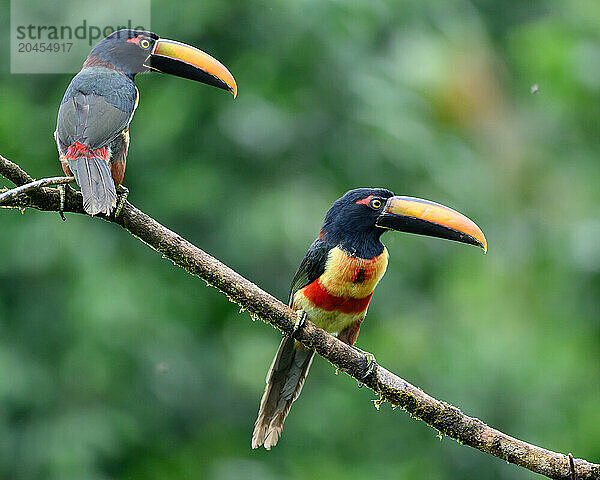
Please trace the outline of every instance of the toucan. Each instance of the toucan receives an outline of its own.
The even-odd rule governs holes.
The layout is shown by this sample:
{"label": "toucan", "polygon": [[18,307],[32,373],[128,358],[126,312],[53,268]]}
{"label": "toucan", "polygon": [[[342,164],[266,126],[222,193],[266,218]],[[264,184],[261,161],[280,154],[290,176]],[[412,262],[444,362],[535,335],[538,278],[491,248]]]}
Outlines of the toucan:
{"label": "toucan", "polygon": [[[118,30],[103,39],[94,47],[85,61],[81,70],[72,80],[65,93],[59,108],[55,137],[63,170],[67,176],[73,175],[82,192],[84,210],[91,215],[101,214],[110,215],[115,208],[118,216],[116,187],[121,185],[124,176],[129,142],[129,126],[139,101],[139,93],[135,83],[136,74],[151,71],[166,73],[208,84],[237,95],[237,86],[233,77],[224,65],[206,53],[191,46],[176,41],[159,38],[155,33],[136,30]],[[124,195],[120,207],[124,201],[127,190],[121,186]]]}
{"label": "toucan", "polygon": [[[334,202],[326,214],[322,228],[301,262],[292,282],[289,299],[289,306],[297,312],[298,318],[306,318],[352,347],[356,341],[376,286],[385,273],[388,263],[388,251],[381,241],[382,234],[389,230],[413,233],[443,238],[477,246],[487,251],[486,239],[477,225],[465,216],[443,205],[414,197],[396,196],[389,190],[381,188],[359,188],[350,191]],[[314,356],[314,351],[306,348],[293,338],[293,334],[283,338],[267,374],[266,383],[252,437],[252,448],[263,446],[268,450],[277,444],[286,418],[293,403],[300,394]],[[373,356],[362,351],[371,365],[375,362]]]}

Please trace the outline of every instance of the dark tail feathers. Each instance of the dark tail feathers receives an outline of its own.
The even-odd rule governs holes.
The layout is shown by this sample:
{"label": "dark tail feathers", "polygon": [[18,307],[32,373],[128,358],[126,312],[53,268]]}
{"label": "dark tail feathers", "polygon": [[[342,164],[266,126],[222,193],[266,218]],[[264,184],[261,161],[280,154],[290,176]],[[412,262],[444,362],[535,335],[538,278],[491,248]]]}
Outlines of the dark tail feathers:
{"label": "dark tail feathers", "polygon": [[116,190],[107,161],[103,158],[99,156],[97,157],[79,157],[75,159],[68,159],[69,167],[81,189],[83,197],[83,206],[85,211],[92,216],[103,212],[106,215],[110,215],[116,206],[117,195]]}
{"label": "dark tail feathers", "polygon": [[314,356],[314,351],[305,349],[292,338],[286,336],[282,341],[275,357],[267,374],[266,381],[267,385],[262,398],[252,437],[252,448],[256,448],[262,445],[269,451],[276,444],[281,434],[284,422],[290,410],[292,404],[297,398],[301,391]]}

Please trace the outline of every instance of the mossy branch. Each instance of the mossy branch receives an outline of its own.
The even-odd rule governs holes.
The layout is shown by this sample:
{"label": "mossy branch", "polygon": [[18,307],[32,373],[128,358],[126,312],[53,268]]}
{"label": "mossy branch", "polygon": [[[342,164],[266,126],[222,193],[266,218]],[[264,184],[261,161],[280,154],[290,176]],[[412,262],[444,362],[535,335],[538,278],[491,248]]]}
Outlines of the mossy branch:
{"label": "mossy branch", "polygon": [[[381,366],[377,367],[362,383],[380,395],[376,407],[384,400],[402,408],[412,416],[423,421],[440,432],[464,444],[553,479],[600,480],[600,465],[581,459],[570,460],[570,455],[550,451],[514,438],[487,425],[479,419],[465,415],[457,408],[445,402],[437,400]],[[290,308],[233,270],[127,202],[118,217],[100,218],[120,225],[143,242],[192,274],[198,276],[227,295],[230,299],[248,311],[253,318],[259,318],[287,334],[292,331],[296,317]],[[308,321],[294,334],[302,344],[313,349],[339,369],[358,380],[363,378],[367,366],[364,356]],[[33,189],[11,195],[0,202],[0,206],[19,209],[32,208],[43,211],[58,212],[60,200],[58,189],[40,186]],[[32,178],[17,165],[0,156],[0,174],[19,186],[33,182]],[[81,193],[69,192],[65,199],[64,212],[84,214]]]}
{"label": "mossy branch", "polygon": [[0,192],[0,206],[9,200],[13,199],[22,194],[34,190],[41,188],[39,187],[54,185],[62,185],[74,182],[75,180],[73,176],[67,177],[51,177],[29,182],[7,191]]}

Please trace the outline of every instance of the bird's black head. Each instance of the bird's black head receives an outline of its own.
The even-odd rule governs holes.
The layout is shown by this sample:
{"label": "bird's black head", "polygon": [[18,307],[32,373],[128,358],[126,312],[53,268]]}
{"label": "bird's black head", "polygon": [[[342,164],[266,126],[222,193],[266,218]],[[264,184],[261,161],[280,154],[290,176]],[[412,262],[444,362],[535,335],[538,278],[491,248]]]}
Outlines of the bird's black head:
{"label": "bird's black head", "polygon": [[360,188],[349,191],[335,202],[326,214],[324,224],[319,235],[321,239],[340,246],[350,253],[363,258],[372,258],[382,252],[384,247],[380,240],[381,235],[387,230],[394,230],[442,238],[475,245],[487,250],[486,239],[477,225],[463,215],[441,204],[413,197],[395,196],[390,190],[379,188]]}
{"label": "bird's black head", "polygon": [[206,53],[194,47],[177,41],[160,38],[152,32],[133,30],[118,30],[99,42],[92,50],[84,64],[84,68],[99,65],[120,70],[133,80],[136,74],[150,70],[186,78],[220,88],[229,92],[235,97],[237,93],[237,86],[234,78],[224,65]]}
{"label": "bird's black head", "polygon": [[342,197],[336,200],[325,216],[324,224],[319,237],[337,245],[341,245],[345,250],[362,258],[370,258],[383,252],[383,246],[380,241],[380,236],[385,230],[377,226],[377,221],[386,205],[387,200],[395,195],[390,191],[382,188],[357,188],[349,191]]}
{"label": "bird's black head", "polygon": [[93,48],[86,61],[88,65],[103,63],[109,64],[132,78],[137,74],[149,70],[148,59],[153,52],[155,44],[159,38],[156,34],[147,31],[131,30],[117,30],[102,40]]}

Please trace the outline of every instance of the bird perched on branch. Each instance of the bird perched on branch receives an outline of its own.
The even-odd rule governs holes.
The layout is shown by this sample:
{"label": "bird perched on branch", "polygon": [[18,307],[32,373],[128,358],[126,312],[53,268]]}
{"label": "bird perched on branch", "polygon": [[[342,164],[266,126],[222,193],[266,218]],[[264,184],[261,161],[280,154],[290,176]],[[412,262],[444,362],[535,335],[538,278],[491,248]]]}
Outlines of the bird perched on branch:
{"label": "bird perched on branch", "polygon": [[[388,253],[380,238],[388,229],[443,238],[474,245],[487,251],[487,243],[481,230],[465,216],[443,205],[413,197],[395,196],[391,191],[380,188],[360,188],[349,191],[335,202],[326,214],[323,226],[301,263],[292,282],[289,303],[290,307],[298,313],[299,325],[306,318],[351,346],[355,343],[375,288],[385,273],[388,262]],[[300,394],[315,352],[307,349],[294,339],[292,335],[283,338],[267,374],[266,385],[252,437],[252,448],[263,446],[268,450],[276,444],[292,404]],[[376,364],[372,355],[361,351],[366,357],[369,375]]]}
{"label": "bird perched on branch", "polygon": [[[162,39],[152,32],[131,30],[119,30],[100,41],[93,49],[85,61],[81,70],[72,80],[65,93],[59,108],[55,137],[63,170],[67,176],[74,175],[82,193],[85,211],[92,215],[101,213],[109,216],[117,206],[116,186],[120,186],[124,176],[129,140],[129,125],[138,104],[139,94],[134,81],[136,74],[152,70],[194,80],[229,91],[235,97],[237,93],[237,85],[231,73],[218,61],[207,54],[191,46],[171,40]],[[127,189],[120,187],[124,194],[116,212],[117,216],[126,197]]]}

